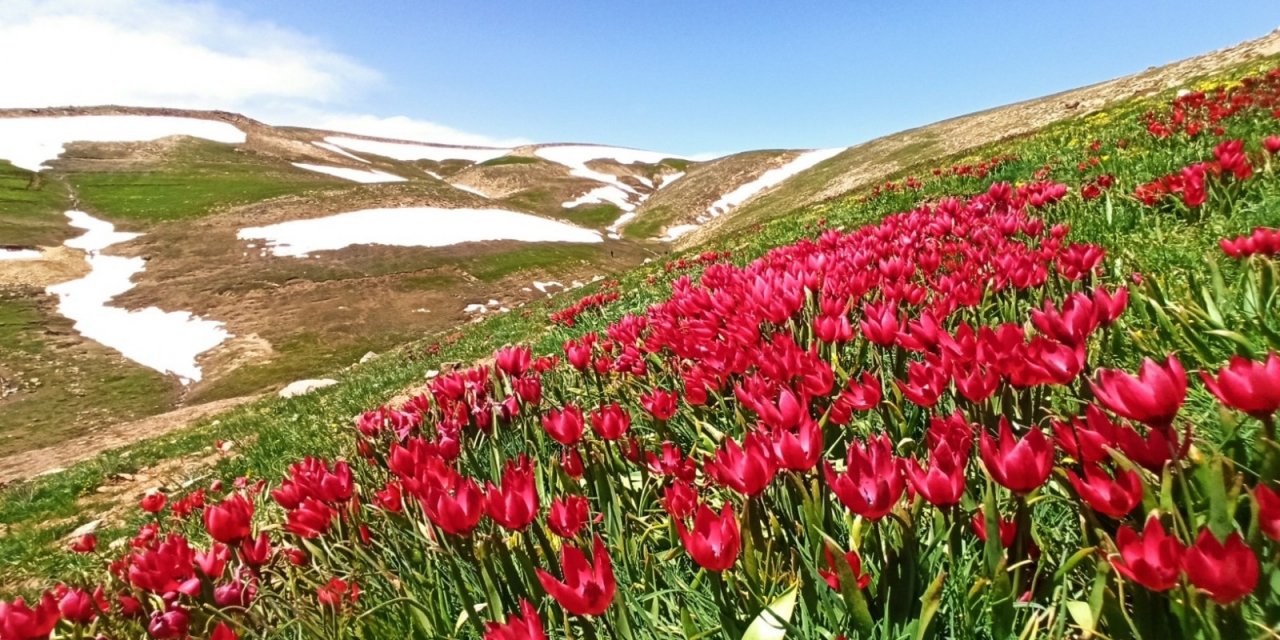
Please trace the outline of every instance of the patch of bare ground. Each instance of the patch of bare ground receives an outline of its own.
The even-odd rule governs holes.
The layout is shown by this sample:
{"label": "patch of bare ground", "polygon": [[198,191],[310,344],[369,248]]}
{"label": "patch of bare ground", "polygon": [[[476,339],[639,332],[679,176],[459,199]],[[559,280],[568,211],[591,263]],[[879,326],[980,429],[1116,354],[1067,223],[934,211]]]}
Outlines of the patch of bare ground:
{"label": "patch of bare ground", "polygon": [[[15,481],[53,472],[93,458],[103,452],[121,447],[140,440],[160,436],[189,425],[208,417],[254,400],[258,396],[245,396],[179,408],[175,410],[134,421],[100,426],[81,435],[50,446],[0,457],[0,486]],[[156,478],[165,476],[166,470],[186,472],[182,462],[166,461],[151,470],[132,475],[154,483]],[[119,491],[111,490],[117,496]]]}
{"label": "patch of bare ground", "polygon": [[82,277],[89,272],[88,265],[84,258],[83,252],[63,246],[40,248],[41,254],[38,258],[27,260],[0,260],[0,288],[19,288],[42,289],[52,285]]}

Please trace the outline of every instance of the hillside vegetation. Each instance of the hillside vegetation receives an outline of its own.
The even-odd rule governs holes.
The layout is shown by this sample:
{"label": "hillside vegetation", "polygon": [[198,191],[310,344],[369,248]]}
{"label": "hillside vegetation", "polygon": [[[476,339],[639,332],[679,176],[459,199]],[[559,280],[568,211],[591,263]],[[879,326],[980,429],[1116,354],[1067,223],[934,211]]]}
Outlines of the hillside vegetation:
{"label": "hillside vegetation", "polygon": [[[888,182],[775,219],[583,290],[405,347],[345,372],[341,384],[294,401],[253,404],[196,427],[9,490],[1,503],[3,576],[26,599],[8,606],[66,637],[97,633],[296,637],[536,637],[645,638],[1023,637],[1210,638],[1269,637],[1279,630],[1280,452],[1273,429],[1280,402],[1280,166],[1280,72],[1273,59],[1156,96],[1128,101],[1015,139],[909,167]],[[94,507],[104,479],[177,457],[186,468],[129,514],[115,512],[96,534],[70,541],[78,552],[47,553]]]}

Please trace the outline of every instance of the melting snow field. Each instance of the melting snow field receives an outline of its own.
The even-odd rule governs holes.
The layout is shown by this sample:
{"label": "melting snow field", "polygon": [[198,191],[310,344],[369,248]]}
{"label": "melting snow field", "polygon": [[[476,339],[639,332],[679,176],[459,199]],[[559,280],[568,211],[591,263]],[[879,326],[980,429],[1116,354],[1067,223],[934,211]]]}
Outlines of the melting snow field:
{"label": "melting snow field", "polygon": [[784,181],[795,175],[843,152],[846,148],[817,149],[803,153],[785,165],[767,171],[753,181],[740,186],[726,194],[708,207],[706,215],[716,217],[738,206],[755,195]]}
{"label": "melting snow field", "polygon": [[91,142],[127,142],[148,141],[175,135],[186,135],[234,145],[245,142],[246,134],[227,122],[191,118],[163,116],[117,115],[113,116],[79,116],[0,118],[0,159],[6,159],[18,167],[32,171],[40,171],[43,164],[60,156],[64,152],[66,143],[78,141]]}
{"label": "melting snow field", "polygon": [[481,162],[508,154],[510,149],[503,148],[473,147],[457,147],[419,143],[410,143],[388,142],[338,136],[325,137],[326,142],[352,151],[373,154],[402,161],[424,160],[443,161],[453,159],[459,159],[474,162]]}
{"label": "melting snow field", "polygon": [[686,224],[682,225],[676,225],[668,228],[665,234],[661,239],[664,241],[671,242],[686,234],[691,232],[698,228],[698,225],[690,224]]}
{"label": "melting snow field", "polygon": [[101,251],[113,245],[135,238],[140,234],[115,231],[113,225],[78,211],[68,211],[71,226],[85,230],[84,234],[65,242],[66,246],[86,251],[90,272],[85,277],[49,287],[47,292],[59,298],[58,312],[74,321],[74,327],[81,335],[118,351],[127,358],[151,369],[177,375],[186,383],[201,380],[201,370],[195,361],[198,356],[221,343],[230,336],[220,322],[201,319],[186,311],[166,312],[154,307],[134,311],[107,305],[111,299],[133,288],[132,276],[144,270],[146,262],[140,257],[102,256]]}
{"label": "melting snow field", "polygon": [[353,159],[362,163],[369,164],[369,161],[353,154],[333,144],[318,141],[311,143],[316,147]]}
{"label": "melting snow field", "polygon": [[25,249],[0,249],[0,261],[11,260],[15,261],[20,260],[29,260],[38,259],[41,254],[39,250]]}
{"label": "melting snow field", "polygon": [[361,210],[313,219],[297,220],[260,227],[245,228],[238,232],[238,237],[245,240],[265,240],[272,253],[277,256],[304,257],[312,252],[342,249],[351,245],[369,244],[401,246],[441,247],[465,242],[507,240],[542,242],[598,243],[604,241],[598,232],[557,221],[517,212],[497,209],[411,207]]}
{"label": "melting snow field", "polygon": [[629,212],[634,210],[636,206],[630,201],[628,193],[613,185],[605,185],[590,191],[574,200],[562,203],[562,208],[572,208],[587,204],[612,203],[620,209]]}
{"label": "melting snow field", "polygon": [[375,183],[402,182],[408,180],[403,177],[377,170],[365,170],[294,162],[293,166],[306,170],[325,174],[360,183]]}
{"label": "melting snow field", "polygon": [[655,164],[666,158],[678,158],[678,156],[656,152],[618,147],[587,145],[560,145],[541,147],[535,150],[535,154],[547,160],[569,167],[573,175],[613,185],[627,192],[635,193],[634,189],[622,182],[615,176],[587,168],[586,163],[592,160],[612,160],[620,164],[631,164],[636,163]]}

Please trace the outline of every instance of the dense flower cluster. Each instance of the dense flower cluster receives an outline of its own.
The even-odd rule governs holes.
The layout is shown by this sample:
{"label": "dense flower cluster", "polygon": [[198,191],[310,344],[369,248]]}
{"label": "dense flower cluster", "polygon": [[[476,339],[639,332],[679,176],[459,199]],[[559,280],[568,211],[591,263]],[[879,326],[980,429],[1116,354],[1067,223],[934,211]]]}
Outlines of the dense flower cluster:
{"label": "dense flower cluster", "polygon": [[578,316],[589,310],[600,308],[618,299],[620,295],[616,292],[611,291],[595,293],[585,296],[569,307],[550,314],[550,319],[553,323],[569,327],[575,326]]}

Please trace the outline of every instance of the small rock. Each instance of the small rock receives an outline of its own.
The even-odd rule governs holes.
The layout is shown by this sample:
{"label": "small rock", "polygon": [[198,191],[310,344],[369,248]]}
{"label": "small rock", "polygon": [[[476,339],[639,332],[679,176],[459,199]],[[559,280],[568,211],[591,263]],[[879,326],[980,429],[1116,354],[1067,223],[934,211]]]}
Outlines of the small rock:
{"label": "small rock", "polygon": [[305,395],[319,389],[337,384],[337,381],[332,379],[315,379],[311,380],[302,380],[291,383],[282,389],[278,394],[280,398],[290,398]]}
{"label": "small rock", "polygon": [[67,537],[72,539],[81,537],[90,534],[95,533],[98,527],[102,524],[103,520],[101,519],[96,519],[85,524],[72,531]]}
{"label": "small rock", "polygon": [[362,364],[366,363],[373,359],[377,357],[376,353],[372,351],[365,353],[365,355],[358,361]]}

